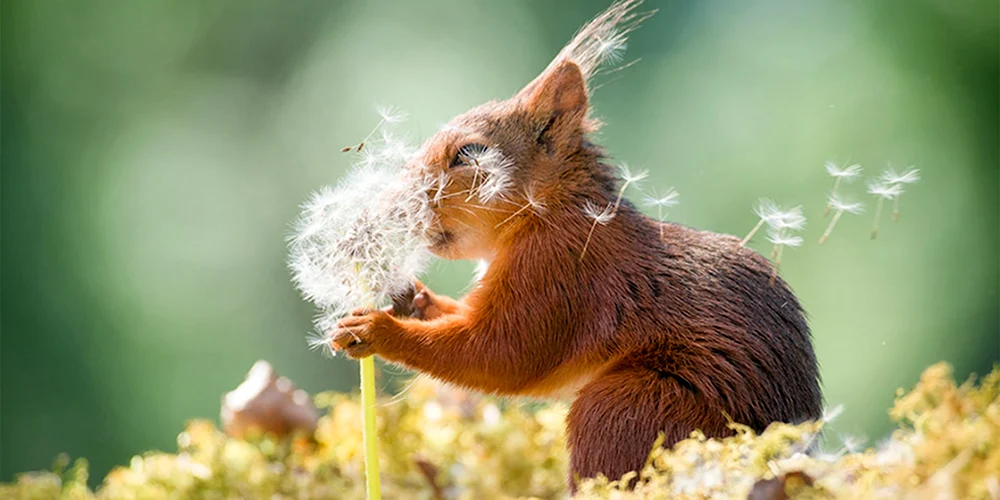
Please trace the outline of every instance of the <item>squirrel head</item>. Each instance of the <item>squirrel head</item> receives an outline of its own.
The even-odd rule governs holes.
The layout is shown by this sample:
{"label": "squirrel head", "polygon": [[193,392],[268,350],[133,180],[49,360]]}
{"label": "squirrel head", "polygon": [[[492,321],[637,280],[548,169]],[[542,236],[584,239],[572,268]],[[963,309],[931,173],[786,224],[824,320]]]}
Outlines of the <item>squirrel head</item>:
{"label": "squirrel head", "polygon": [[604,62],[618,62],[628,33],[652,13],[639,14],[633,11],[642,0],[625,0],[614,5],[583,28],[542,73],[510,99],[484,103],[456,117],[423,144],[406,168],[422,177],[436,219],[428,230],[432,251],[442,257],[453,259],[491,259],[505,239],[516,235],[526,221],[542,216],[547,209],[597,196],[615,182],[610,169],[599,162],[601,151],[587,140],[587,135],[599,128],[599,122],[589,116],[589,80],[601,72]]}

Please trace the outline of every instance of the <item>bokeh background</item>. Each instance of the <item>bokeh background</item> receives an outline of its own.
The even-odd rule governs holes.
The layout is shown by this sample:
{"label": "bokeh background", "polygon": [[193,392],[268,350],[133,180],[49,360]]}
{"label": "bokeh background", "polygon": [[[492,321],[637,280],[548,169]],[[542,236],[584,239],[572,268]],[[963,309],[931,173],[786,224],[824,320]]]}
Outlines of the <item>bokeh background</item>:
{"label": "bokeh background", "polygon": [[[393,104],[411,113],[401,128],[418,141],[454,115],[485,100],[510,96],[539,72],[579,26],[608,5],[606,0],[513,1],[123,1],[22,1],[2,2],[2,324],[0,481],[21,471],[47,467],[58,452],[90,458],[96,477],[147,448],[171,450],[186,418],[217,416],[221,394],[238,384],[253,361],[263,357],[310,392],[356,387],[356,364],[306,351],[304,340],[313,313],[289,283],[284,261],[289,223],[310,191],[341,178],[352,160],[338,150],[361,139],[375,123],[374,103]],[[877,440],[891,427],[886,413],[897,387],[910,386],[924,367],[941,359],[952,362],[959,378],[987,371],[1000,357],[998,174],[998,14],[995,0],[825,1],[677,1],[648,2],[661,11],[632,36],[627,56],[642,61],[606,80],[592,102],[607,124],[598,137],[615,159],[652,171],[647,187],[677,187],[682,201],[668,218],[695,227],[742,235],[755,223],[750,206],[760,196],[803,206],[811,220],[804,247],[785,252],[783,272],[810,313],[828,403],[846,407],[836,430]],[[822,168],[825,160],[861,162],[873,176],[888,162],[921,167],[924,180],[905,194],[898,224],[884,217],[880,239],[870,241],[871,214],[845,217],[825,246],[814,244],[826,223],[820,216],[831,181]],[[438,261],[425,281],[439,291],[456,295],[468,286],[471,264]],[[843,191],[871,202],[858,182]],[[396,369],[381,383],[387,388],[402,376]],[[769,251],[761,236],[755,248]]]}

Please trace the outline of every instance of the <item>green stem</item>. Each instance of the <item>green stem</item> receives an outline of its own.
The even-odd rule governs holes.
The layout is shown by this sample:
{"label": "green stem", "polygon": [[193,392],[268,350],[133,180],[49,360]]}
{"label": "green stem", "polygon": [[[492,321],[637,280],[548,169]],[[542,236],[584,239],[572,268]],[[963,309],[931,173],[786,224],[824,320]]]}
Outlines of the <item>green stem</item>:
{"label": "green stem", "polygon": [[362,416],[364,424],[363,430],[364,456],[367,500],[380,500],[381,496],[378,454],[378,446],[375,407],[375,377],[374,356],[370,356],[360,359]]}

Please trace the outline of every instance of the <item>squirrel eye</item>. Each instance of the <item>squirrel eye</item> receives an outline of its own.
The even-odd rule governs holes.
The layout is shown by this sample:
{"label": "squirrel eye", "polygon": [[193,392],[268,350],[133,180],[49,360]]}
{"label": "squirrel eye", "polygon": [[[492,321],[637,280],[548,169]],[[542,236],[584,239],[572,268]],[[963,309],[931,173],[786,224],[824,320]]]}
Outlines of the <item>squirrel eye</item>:
{"label": "squirrel eye", "polygon": [[460,148],[448,167],[454,167],[462,165],[467,165],[470,159],[476,158],[486,151],[487,146],[477,143],[472,143],[464,145]]}

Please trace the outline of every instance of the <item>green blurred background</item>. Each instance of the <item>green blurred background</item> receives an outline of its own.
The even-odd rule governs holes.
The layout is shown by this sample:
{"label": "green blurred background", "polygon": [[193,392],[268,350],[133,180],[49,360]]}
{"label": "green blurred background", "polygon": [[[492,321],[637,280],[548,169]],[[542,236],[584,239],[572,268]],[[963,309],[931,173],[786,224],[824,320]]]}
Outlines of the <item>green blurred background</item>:
{"label": "green blurred background", "polygon": [[[296,295],[284,264],[289,223],[310,191],[342,177],[351,160],[338,149],[357,142],[375,123],[374,103],[394,103],[412,116],[401,128],[420,140],[453,115],[488,99],[508,97],[537,74],[579,26],[608,5],[606,0],[518,1],[111,1],[67,2],[22,0],[2,2],[2,431],[0,435],[0,481],[26,470],[47,467],[60,451],[91,458],[96,477],[144,449],[175,449],[175,435],[189,417],[216,417],[221,394],[237,385],[255,359],[265,358],[308,391],[355,387],[356,365],[305,350],[312,309]],[[955,364],[957,377],[987,371],[1000,357],[1000,296],[998,292],[998,14],[996,1],[650,1],[661,11],[632,37],[627,55],[641,62],[605,81],[592,102],[607,124],[598,137],[615,159],[651,170],[648,187],[677,187],[682,201],[669,218],[696,227],[742,235],[755,223],[750,206],[761,196],[804,206],[810,222],[804,247],[786,252],[783,269],[811,316],[828,404],[846,405],[836,429],[877,439],[891,427],[886,413],[896,388],[911,386],[923,368],[941,359]],[[902,219],[893,225],[886,214],[878,241],[868,239],[872,216],[846,216],[825,246],[817,246],[825,194],[832,184],[822,168],[826,159],[860,161],[873,176],[888,162],[921,167],[924,179],[902,198]],[[426,281],[440,292],[459,294],[470,282],[470,263],[438,262]],[[858,182],[843,191],[863,196]],[[395,369],[383,384],[403,376]]]}

